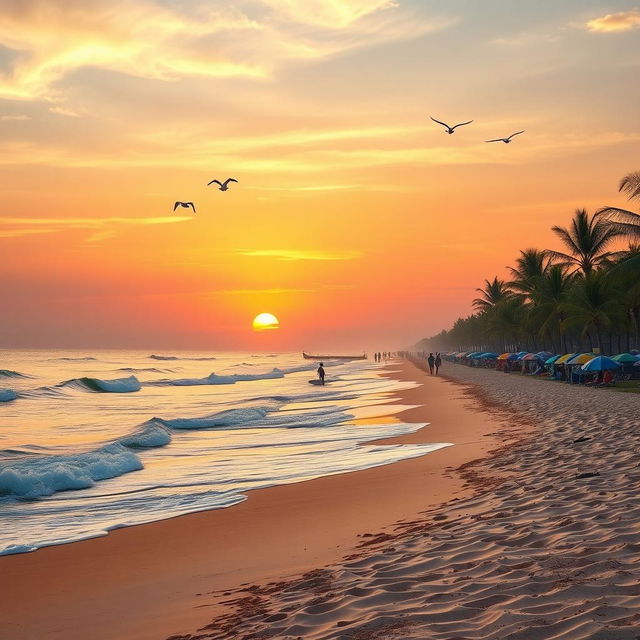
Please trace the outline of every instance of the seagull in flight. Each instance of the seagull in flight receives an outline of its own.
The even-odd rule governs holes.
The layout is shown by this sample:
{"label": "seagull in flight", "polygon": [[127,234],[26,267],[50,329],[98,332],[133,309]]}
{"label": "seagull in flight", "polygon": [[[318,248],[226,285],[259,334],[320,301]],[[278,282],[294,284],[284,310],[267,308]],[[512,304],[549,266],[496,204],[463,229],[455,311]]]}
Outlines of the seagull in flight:
{"label": "seagull in flight", "polygon": [[448,134],[453,134],[456,128],[462,126],[467,125],[473,122],[473,120],[457,124],[452,127],[447,124],[432,117],[430,117],[431,120],[445,127]]}
{"label": "seagull in flight", "polygon": [[506,138],[502,138],[494,139],[486,141],[484,141],[488,143],[495,142],[503,142],[507,144],[510,143],[512,138],[517,135],[524,133],[526,131],[523,131],[525,130],[514,133]]}
{"label": "seagull in flight", "polygon": [[215,179],[208,183],[207,186],[209,186],[214,183],[218,184],[219,186],[219,190],[222,191],[227,191],[229,187],[227,186],[231,182],[235,182],[235,183],[239,182],[235,179],[233,178],[229,178],[223,182],[218,181],[220,180],[215,180]]}
{"label": "seagull in flight", "polygon": [[190,206],[193,210],[195,215],[196,211],[195,207],[193,203],[194,202],[184,202],[176,201],[174,205],[173,212],[174,210],[174,213],[178,206],[185,208],[189,208]]}

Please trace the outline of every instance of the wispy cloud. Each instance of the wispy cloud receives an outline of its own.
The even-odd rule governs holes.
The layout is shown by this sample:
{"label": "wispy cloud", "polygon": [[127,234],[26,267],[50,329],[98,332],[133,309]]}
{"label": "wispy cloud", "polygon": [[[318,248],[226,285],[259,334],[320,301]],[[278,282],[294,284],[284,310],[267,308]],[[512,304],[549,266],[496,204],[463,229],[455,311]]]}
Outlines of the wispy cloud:
{"label": "wispy cloud", "polygon": [[31,117],[25,114],[21,114],[19,115],[0,115],[0,121],[26,121],[31,119]]}
{"label": "wispy cloud", "polygon": [[123,226],[141,226],[178,223],[193,219],[190,217],[175,216],[177,217],[158,217],[136,218],[113,217],[105,218],[36,218],[0,217],[0,238],[13,238],[36,234],[54,233],[66,230],[90,230],[94,233],[86,238],[86,242],[97,242],[116,235],[117,229]]}
{"label": "wispy cloud", "polygon": [[278,249],[260,250],[240,249],[235,252],[241,255],[253,257],[270,257],[285,261],[337,261],[357,259],[363,255],[362,251],[353,250],[333,251],[311,250],[298,250]]}
{"label": "wispy cloud", "polygon": [[[0,97],[27,100],[48,100],[57,104],[66,100],[62,81],[75,71],[86,68],[103,69],[142,78],[170,81],[191,77],[266,79],[283,63],[330,56],[359,47],[413,37],[448,26],[452,20],[414,20],[410,11],[389,0],[308,0],[303,3],[290,0],[241,0],[212,8],[210,3],[198,0],[188,4],[167,3],[156,0],[92,0],[89,7],[84,0],[4,0],[0,20],[0,44],[15,54],[10,60],[8,72],[0,76]],[[75,105],[62,105],[57,113],[76,114]]]}
{"label": "wispy cloud", "polygon": [[590,32],[604,33],[621,32],[628,31],[632,29],[640,27],[640,10],[635,9],[627,11],[609,14],[589,20],[584,26]]}

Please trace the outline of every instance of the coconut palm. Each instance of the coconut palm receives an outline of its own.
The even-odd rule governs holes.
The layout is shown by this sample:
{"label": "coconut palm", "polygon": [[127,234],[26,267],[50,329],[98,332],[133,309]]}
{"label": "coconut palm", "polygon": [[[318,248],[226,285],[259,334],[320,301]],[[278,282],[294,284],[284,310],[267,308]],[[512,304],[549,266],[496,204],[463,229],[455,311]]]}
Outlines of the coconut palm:
{"label": "coconut palm", "polygon": [[[640,237],[640,215],[631,211],[617,207],[605,207],[599,211],[612,226],[624,235]],[[627,194],[629,200],[640,200],[640,172],[635,172],[624,176],[620,182],[618,190]]]}
{"label": "coconut palm", "polygon": [[552,250],[545,250],[546,255],[562,264],[586,275],[592,272],[595,268],[619,256],[620,252],[612,252],[606,251],[616,238],[621,235],[620,231],[612,226],[601,214],[597,213],[590,218],[586,210],[577,209],[569,228],[555,226],[551,228],[570,252],[568,253]]}
{"label": "coconut palm", "polygon": [[567,324],[581,328],[581,337],[588,337],[602,351],[604,332],[608,330],[615,324],[624,319],[624,308],[621,301],[620,293],[606,276],[605,271],[593,271],[583,277],[578,277],[572,290],[570,300],[566,307],[568,312]]}
{"label": "coconut palm", "polygon": [[564,265],[556,264],[548,267],[544,274],[536,280],[536,285],[531,294],[531,315],[540,321],[539,336],[548,337],[554,342],[557,335],[559,342],[558,346],[560,351],[567,351],[565,337],[567,310],[567,305],[576,276],[568,273]]}
{"label": "coconut palm", "polygon": [[472,303],[474,308],[480,311],[485,311],[493,307],[498,303],[506,298],[510,297],[511,293],[505,281],[499,280],[496,275],[492,281],[486,280],[483,288],[478,288],[475,290],[482,294],[480,298],[475,298]]}
{"label": "coconut palm", "polygon": [[507,284],[512,289],[529,296],[536,287],[536,283],[539,278],[543,277],[549,267],[549,259],[545,252],[534,248],[528,248],[520,252],[520,256],[516,260],[516,267],[509,267],[513,280]]}

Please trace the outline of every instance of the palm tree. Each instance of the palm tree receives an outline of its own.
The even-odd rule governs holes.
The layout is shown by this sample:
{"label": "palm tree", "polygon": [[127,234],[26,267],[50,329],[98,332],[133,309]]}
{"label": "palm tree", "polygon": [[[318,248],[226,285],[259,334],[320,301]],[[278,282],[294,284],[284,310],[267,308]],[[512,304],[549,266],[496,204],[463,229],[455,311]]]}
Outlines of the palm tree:
{"label": "palm tree", "polygon": [[603,344],[603,332],[624,318],[624,307],[621,302],[620,292],[616,290],[604,271],[593,271],[582,277],[578,277],[572,291],[570,302],[566,305],[568,312],[567,323],[582,328],[581,337],[590,337],[592,346],[594,342],[602,352]]}
{"label": "palm tree", "polygon": [[535,287],[538,280],[545,275],[549,267],[549,259],[545,252],[534,248],[528,248],[520,252],[520,256],[516,260],[516,267],[509,267],[513,280],[507,284],[509,287],[528,296],[530,296]]}
{"label": "palm tree", "polygon": [[[602,214],[609,223],[622,234],[629,236],[640,236],[640,215],[625,209],[614,207],[606,207],[598,211],[598,214]],[[619,191],[627,194],[629,200],[640,200],[640,172],[634,172],[623,177],[619,185]]]}
{"label": "palm tree", "polygon": [[[536,287],[531,291],[532,311],[531,315],[540,321],[539,335],[550,337],[552,343],[555,343],[555,335],[559,340],[559,351],[567,352],[565,333],[565,323],[567,315],[567,305],[576,276],[568,274],[565,266],[557,264],[550,266],[542,276],[536,280]],[[552,344],[553,350],[556,351],[555,344]]]}
{"label": "palm tree", "polygon": [[618,256],[620,252],[611,252],[605,251],[621,233],[610,224],[598,213],[590,218],[586,210],[580,209],[576,211],[569,229],[555,225],[552,229],[568,249],[569,253],[550,250],[545,251],[547,256],[586,275],[590,273],[599,266]]}
{"label": "palm tree", "polygon": [[484,288],[478,288],[475,290],[482,294],[480,298],[475,298],[472,303],[474,308],[480,311],[487,311],[503,300],[511,296],[511,294],[505,281],[499,280],[496,275],[492,281],[485,280]]}

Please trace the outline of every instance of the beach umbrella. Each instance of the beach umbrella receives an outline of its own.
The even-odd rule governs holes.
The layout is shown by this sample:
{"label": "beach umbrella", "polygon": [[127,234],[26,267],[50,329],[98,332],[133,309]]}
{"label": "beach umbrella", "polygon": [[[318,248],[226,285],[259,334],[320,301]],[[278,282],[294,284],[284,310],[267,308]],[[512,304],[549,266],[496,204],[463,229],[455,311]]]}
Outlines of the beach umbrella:
{"label": "beach umbrella", "polygon": [[582,365],[581,369],[586,372],[592,371],[591,372],[611,370],[615,370],[620,366],[618,362],[606,356],[597,356]]}
{"label": "beach umbrella", "polygon": [[505,360],[510,356],[514,354],[512,354],[508,352],[507,352],[498,356],[497,360]]}
{"label": "beach umbrella", "polygon": [[494,353],[490,352],[486,352],[486,353],[481,354],[480,358],[483,359],[497,359],[498,357],[498,355]]}
{"label": "beach umbrella", "polygon": [[527,361],[538,360],[539,358],[537,354],[529,353],[522,358],[521,359],[525,361]]}
{"label": "beach umbrella", "polygon": [[573,353],[569,354],[566,354],[559,357],[555,362],[555,364],[563,364],[567,362],[570,359],[579,354]]}
{"label": "beach umbrella", "polygon": [[483,354],[480,352],[473,352],[469,354],[466,356],[473,359],[477,358]]}
{"label": "beach umbrella", "polygon": [[539,352],[534,355],[540,360],[544,362],[545,361],[550,357],[554,355],[553,353],[544,351]]}
{"label": "beach umbrella", "polygon": [[622,353],[612,356],[612,360],[614,360],[619,363],[634,363],[640,360],[640,357],[633,355],[629,353]]}
{"label": "beach umbrella", "polygon": [[553,364],[562,356],[558,355],[553,355],[544,362],[545,365],[552,364]]}
{"label": "beach umbrella", "polygon": [[567,365],[583,365],[591,360],[591,359],[596,357],[596,355],[592,353],[584,353],[582,354],[578,354],[573,357],[566,362]]}
{"label": "beach umbrella", "polygon": [[514,361],[520,359],[521,355],[520,353],[515,353],[508,355],[506,359],[509,361]]}

